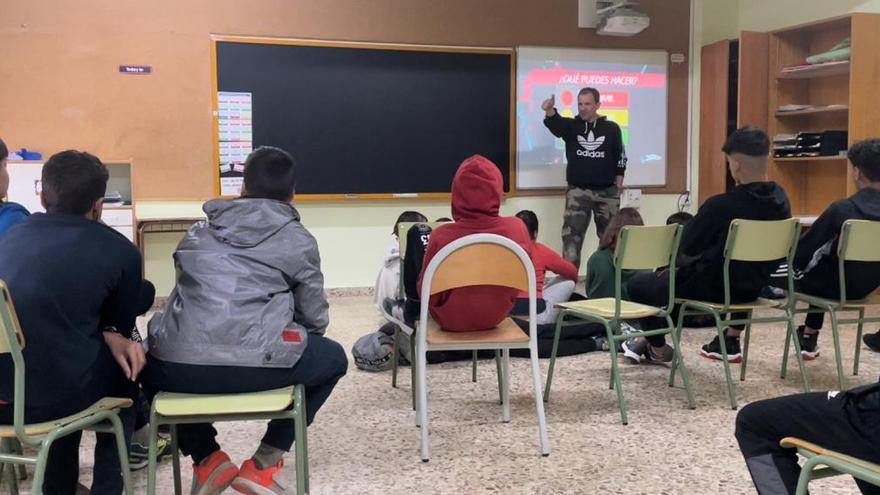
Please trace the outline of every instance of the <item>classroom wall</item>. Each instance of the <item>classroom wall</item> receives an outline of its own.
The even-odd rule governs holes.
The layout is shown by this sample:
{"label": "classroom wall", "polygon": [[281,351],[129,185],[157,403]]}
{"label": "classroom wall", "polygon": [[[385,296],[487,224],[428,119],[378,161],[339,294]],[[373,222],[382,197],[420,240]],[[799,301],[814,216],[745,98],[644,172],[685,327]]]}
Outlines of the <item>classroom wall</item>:
{"label": "classroom wall", "polygon": [[737,0],[738,6],[738,30],[768,31],[838,16],[854,12],[865,12],[880,13],[880,0],[771,0]]}
{"label": "classroom wall", "polygon": [[[49,153],[71,147],[90,150],[106,159],[133,159],[135,166],[135,193],[139,218],[193,216],[200,212],[200,201],[214,196],[211,132],[209,33],[459,45],[500,46],[532,45],[622,48],[660,48],[689,55],[688,22],[689,0],[642,0],[642,6],[651,16],[652,28],[633,38],[600,37],[576,26],[577,1],[571,0],[444,0],[265,0],[255,3],[226,0],[155,1],[151,2],[84,0],[80,2],[4,0],[0,22],[0,77],[5,91],[0,92],[0,116],[0,133],[12,148],[24,146]],[[450,214],[443,202],[384,202],[359,203],[306,203],[298,205],[305,223],[318,239],[328,287],[372,286],[391,224],[401,210],[418,209],[432,217]],[[688,68],[686,64],[670,67],[670,161],[683,168],[691,151],[686,141]],[[502,208],[507,215],[525,207],[536,211],[542,222],[541,240],[559,250],[563,199],[558,196],[509,198]],[[180,235],[154,234],[148,238],[146,257],[147,276],[157,281],[159,295],[168,293],[174,281],[170,255]],[[649,221],[660,221],[677,208],[677,193],[643,196],[643,212]],[[150,64],[155,72],[149,76],[121,76],[115,71],[119,64]],[[686,176],[671,177],[672,190],[685,190]],[[595,235],[590,231],[586,252],[595,248]]]}

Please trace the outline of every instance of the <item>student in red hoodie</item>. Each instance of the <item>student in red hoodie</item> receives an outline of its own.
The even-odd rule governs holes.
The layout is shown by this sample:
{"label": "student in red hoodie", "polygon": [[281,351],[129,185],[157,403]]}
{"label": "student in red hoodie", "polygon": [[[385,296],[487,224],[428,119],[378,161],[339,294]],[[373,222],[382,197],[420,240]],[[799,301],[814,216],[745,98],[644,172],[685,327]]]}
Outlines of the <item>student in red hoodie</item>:
{"label": "student in red hoodie", "polygon": [[[531,258],[535,269],[536,279],[537,316],[536,324],[555,324],[560,310],[554,306],[558,303],[568,302],[574,291],[577,279],[577,269],[574,264],[564,258],[547,246],[537,241],[539,222],[536,214],[529,210],[522,210],[515,215],[525,224],[532,241]],[[523,291],[518,296],[514,309],[512,314],[528,316],[528,293]],[[559,276],[547,281],[546,274],[548,270]]]}
{"label": "student in red hoodie", "polygon": [[[531,240],[523,222],[515,217],[499,217],[499,210],[503,194],[503,179],[497,166],[483,156],[475,155],[463,161],[455,175],[452,186],[452,211],[455,222],[440,226],[433,231],[426,249],[422,271],[419,277],[419,291],[426,267],[440,249],[459,238],[476,233],[496,234],[509,238],[519,244],[527,253],[531,255]],[[429,307],[431,315],[445,331],[473,331],[491,329],[506,318],[514,305],[519,290],[500,286],[469,286],[446,291],[430,296]]]}

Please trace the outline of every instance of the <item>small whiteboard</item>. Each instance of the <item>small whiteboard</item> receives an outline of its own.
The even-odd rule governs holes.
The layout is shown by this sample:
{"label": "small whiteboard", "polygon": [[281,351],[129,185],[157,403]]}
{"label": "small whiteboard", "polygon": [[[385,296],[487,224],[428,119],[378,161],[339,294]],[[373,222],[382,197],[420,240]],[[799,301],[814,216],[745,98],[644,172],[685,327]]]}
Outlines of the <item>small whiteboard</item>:
{"label": "small whiteboard", "polygon": [[630,187],[666,185],[667,153],[667,52],[658,50],[614,50],[531,47],[525,46],[517,49],[517,97],[516,114],[517,136],[517,162],[516,185],[517,190],[564,188],[566,184],[565,175],[566,165],[565,146],[562,140],[553,136],[543,124],[544,114],[540,104],[554,93],[558,114],[570,118],[577,115],[577,94],[582,87],[594,87],[601,93],[599,115],[604,115],[621,126],[628,162],[624,185]]}

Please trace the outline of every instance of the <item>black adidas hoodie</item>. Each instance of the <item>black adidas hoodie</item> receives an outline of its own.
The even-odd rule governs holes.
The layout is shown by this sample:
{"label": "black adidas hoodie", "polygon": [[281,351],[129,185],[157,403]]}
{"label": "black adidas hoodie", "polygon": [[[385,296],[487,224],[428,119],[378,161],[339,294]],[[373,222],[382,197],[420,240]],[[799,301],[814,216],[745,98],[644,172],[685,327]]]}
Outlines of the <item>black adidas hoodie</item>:
{"label": "black adidas hoodie", "polygon": [[[756,182],[737,186],[729,192],[710,197],[699,209],[695,217],[685,226],[680,243],[677,261],[676,294],[681,297],[721,302],[723,298],[723,254],[730,222],[735,219],[760,220],[778,220],[791,218],[789,201],[783,189],[773,182]],[[749,302],[757,298],[762,287],[768,284],[770,275],[779,264],[778,260],[765,263],[731,261],[730,268],[731,300],[735,302]]]}
{"label": "black adidas hoodie", "polygon": [[[837,254],[839,234],[844,222],[851,219],[871,220],[876,221],[880,220],[880,189],[865,188],[848,198],[837,201],[826,209],[799,241],[793,265],[799,278],[803,275],[803,282],[819,290],[807,290],[815,295],[829,297],[838,297],[839,277],[839,260]],[[858,299],[866,296],[880,285],[880,264],[865,262],[846,262],[847,299]]]}
{"label": "black adidas hoodie", "polygon": [[592,124],[582,119],[579,115],[572,118],[563,118],[557,111],[553,116],[544,118],[544,124],[553,135],[564,140],[566,147],[566,156],[567,160],[566,179],[569,186],[594,189],[606,188],[615,184],[616,176],[624,176],[627,161],[620,128],[616,123],[608,120],[606,116],[601,116]]}

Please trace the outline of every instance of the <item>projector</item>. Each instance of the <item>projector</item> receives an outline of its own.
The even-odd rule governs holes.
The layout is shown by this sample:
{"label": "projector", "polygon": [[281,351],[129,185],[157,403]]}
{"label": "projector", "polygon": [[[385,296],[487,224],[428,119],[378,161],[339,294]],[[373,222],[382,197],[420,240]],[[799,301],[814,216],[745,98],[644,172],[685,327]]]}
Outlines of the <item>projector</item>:
{"label": "projector", "polygon": [[612,10],[600,18],[597,27],[597,34],[600,35],[625,37],[626,36],[632,36],[641,32],[650,26],[650,18],[645,14],[629,6],[624,6]]}

